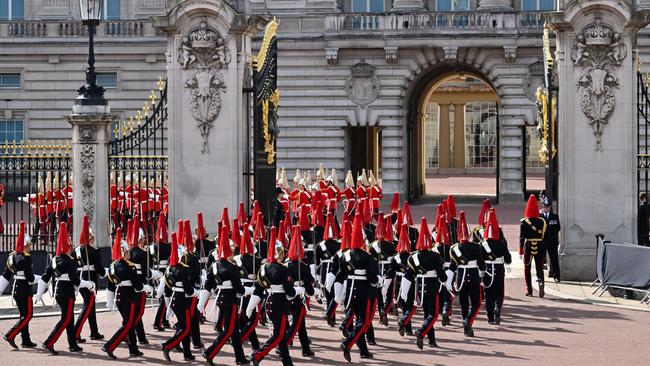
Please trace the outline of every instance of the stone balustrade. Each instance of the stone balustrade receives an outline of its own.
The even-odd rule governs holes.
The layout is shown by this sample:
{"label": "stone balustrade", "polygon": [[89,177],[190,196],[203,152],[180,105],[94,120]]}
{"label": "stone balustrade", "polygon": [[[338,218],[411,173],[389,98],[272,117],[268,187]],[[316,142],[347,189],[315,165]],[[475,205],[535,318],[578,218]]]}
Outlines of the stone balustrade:
{"label": "stone balustrade", "polygon": [[369,14],[356,13],[331,15],[326,17],[326,32],[351,31],[356,32],[375,31],[379,32],[392,31],[421,31],[433,29],[472,30],[507,29],[539,29],[543,27],[544,22],[542,13],[536,12],[476,12],[436,13],[415,13],[401,14],[397,13]]}
{"label": "stone balustrade", "polygon": [[[88,38],[87,27],[77,20],[41,20],[37,21],[31,20],[20,21],[0,22],[0,38]],[[154,28],[152,24],[146,20],[118,20],[114,21],[103,21],[97,28],[96,38],[117,38],[161,37],[160,32]]]}

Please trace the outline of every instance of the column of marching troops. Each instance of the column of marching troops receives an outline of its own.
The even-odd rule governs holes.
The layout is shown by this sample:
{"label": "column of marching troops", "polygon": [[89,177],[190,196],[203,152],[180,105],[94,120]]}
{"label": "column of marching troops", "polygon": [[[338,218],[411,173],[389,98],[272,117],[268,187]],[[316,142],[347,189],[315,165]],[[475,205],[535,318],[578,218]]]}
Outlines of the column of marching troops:
{"label": "column of marching troops", "polygon": [[[243,203],[232,222],[225,207],[214,240],[208,238],[200,212],[193,231],[189,220],[179,220],[175,232],[168,233],[166,214],[159,214],[152,235],[137,213],[123,225],[117,226],[112,245],[112,262],[108,268],[102,268],[87,217],[83,221],[78,246],[74,249],[65,222],[60,223],[56,254],[43,276],[33,274],[29,252],[30,242],[22,221],[15,251],[9,257],[6,271],[0,279],[0,290],[4,290],[13,276],[13,292],[21,317],[4,337],[11,347],[18,348],[14,340],[21,333],[23,348],[35,347],[28,330],[33,305],[41,300],[53,280],[54,296],[62,315],[42,347],[52,354],[57,354],[54,345],[65,329],[70,352],[81,352],[83,324],[89,322],[92,340],[104,340],[97,327],[95,304],[98,278],[107,277],[107,307],[122,316],[121,325],[101,348],[113,360],[115,348],[126,342],[131,357],[143,356],[137,346],[148,343],[142,319],[148,296],[159,299],[153,327],[160,332],[171,327],[175,334],[160,346],[165,359],[170,362],[172,351],[182,352],[185,360],[193,360],[191,342],[210,365],[226,342],[233,348],[237,364],[259,364],[274,348],[285,366],[292,364],[289,348],[297,338],[305,357],[313,356],[306,318],[312,300],[322,304],[324,318],[329,326],[338,328],[344,334],[340,347],[345,360],[351,361],[351,350],[356,345],[362,358],[372,358],[367,344],[376,345],[373,322],[376,316],[385,327],[390,316],[396,316],[399,334],[414,336],[418,348],[437,346],[434,325],[440,316],[444,327],[451,322],[453,298],[458,296],[465,337],[474,337],[473,324],[484,301],[489,324],[500,324],[504,298],[504,276],[511,257],[495,211],[488,200],[483,202],[476,227],[470,230],[464,211],[457,212],[453,195],[438,205],[434,226],[430,228],[425,217],[415,227],[408,201],[401,206],[398,193],[393,194],[388,214],[380,211],[381,189],[370,171],[370,179],[362,173],[355,186],[349,171],[344,191],[338,189],[334,170],[328,177],[319,172],[317,183],[311,184],[298,174],[294,191],[289,191],[285,171],[278,174],[274,215],[268,228],[257,201],[248,217]],[[539,214],[536,197],[530,196],[521,225],[520,252],[529,272],[531,263],[540,261],[539,246],[547,226]],[[199,326],[207,316],[213,317],[217,338],[206,348],[202,342]],[[270,326],[270,336],[262,345],[257,334],[257,324]],[[75,322],[73,310],[77,290],[83,296],[83,307]],[[241,345],[248,341],[253,351],[247,358]],[[526,278],[528,293],[532,294],[529,273]],[[414,323],[416,317],[423,317],[418,328]],[[37,293],[32,295],[32,283],[37,283]],[[176,324],[172,327],[169,321],[175,318]],[[336,212],[342,202],[342,213]]]}

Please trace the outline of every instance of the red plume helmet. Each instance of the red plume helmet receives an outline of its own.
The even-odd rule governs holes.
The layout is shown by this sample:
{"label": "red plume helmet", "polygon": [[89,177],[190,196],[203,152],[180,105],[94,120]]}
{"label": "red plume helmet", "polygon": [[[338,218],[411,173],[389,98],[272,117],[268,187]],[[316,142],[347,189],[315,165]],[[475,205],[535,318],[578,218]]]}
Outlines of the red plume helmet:
{"label": "red plume helmet", "polygon": [[537,198],[532,193],[529,197],[525,210],[525,218],[532,219],[530,218],[535,218],[539,217],[539,208]]}
{"label": "red plume helmet", "polygon": [[160,214],[159,216],[158,223],[155,235],[155,241],[159,243],[167,243],[169,239],[168,234],[167,226],[165,220],[166,218],[164,214]]}
{"label": "red plume helmet", "polygon": [[438,222],[440,217],[444,215],[444,203],[442,204],[438,204],[437,208],[436,219],[435,217],[434,227],[437,231],[438,227]]}
{"label": "red plume helmet", "polygon": [[59,232],[57,243],[56,252],[55,256],[59,256],[63,254],[67,254],[69,247],[69,241],[70,241],[68,233],[67,226],[65,222],[61,222]]}
{"label": "red plume helmet", "polygon": [[128,243],[130,248],[134,248],[138,246],[139,240],[140,223],[140,219],[139,215],[135,215],[134,219],[133,219],[131,235],[131,242]]}
{"label": "red plume helmet", "polygon": [[122,237],[122,228],[118,227],[116,230],[114,242],[113,243],[111,257],[113,261],[121,260],[123,258],[122,253],[121,247]]}
{"label": "red plume helmet", "polygon": [[251,219],[250,220],[252,225],[255,225],[258,214],[262,212],[261,211],[259,201],[255,200],[253,204],[253,211],[251,215]]}
{"label": "red plume helmet", "polygon": [[185,239],[184,228],[184,222],[182,219],[178,221],[178,228],[176,233],[177,235],[177,244],[178,244],[182,245]]}
{"label": "red plume helmet", "polygon": [[394,237],[392,221],[392,216],[388,214],[385,218],[385,224],[384,222],[385,229],[384,240],[390,242],[394,242]]}
{"label": "red plume helmet", "polygon": [[275,244],[277,236],[277,231],[275,227],[273,225],[270,230],[270,240],[268,244],[267,262],[270,263],[274,263],[276,262],[275,253]]}
{"label": "red plume helmet", "polygon": [[132,238],[133,236],[133,223],[134,225],[133,219],[129,219],[127,222],[127,228],[126,237],[125,239],[128,246],[131,247]]}
{"label": "red plume helmet", "polygon": [[202,212],[198,212],[197,217],[197,231],[196,229],[197,240],[201,240],[205,239],[206,235],[206,231],[204,225]]}
{"label": "red plume helmet", "polygon": [[243,202],[240,202],[239,205],[239,210],[237,216],[242,227],[245,227],[247,222],[247,218],[246,213],[245,206]]}
{"label": "red plume helmet", "polygon": [[266,239],[266,234],[264,225],[264,221],[263,214],[259,212],[255,221],[255,225],[254,238],[255,241],[262,241]]}
{"label": "red plume helmet", "polygon": [[413,220],[409,202],[407,201],[405,201],[403,207],[403,220],[405,220],[408,225],[411,226],[413,225]]}
{"label": "red plume helmet", "polygon": [[366,198],[365,201],[363,208],[363,219],[364,225],[369,225],[372,221],[371,207],[371,203],[370,199]]}
{"label": "red plume helmet", "polygon": [[470,242],[470,237],[465,215],[464,211],[460,211],[460,214],[458,226],[458,239],[460,243]]}
{"label": "red plume helmet", "polygon": [[357,213],[354,218],[353,226],[352,227],[352,231],[349,244],[351,249],[360,249],[364,246],[365,242],[363,235],[363,230],[364,224],[363,219],[361,213]]}
{"label": "red plume helmet", "polygon": [[343,251],[349,249],[350,249],[350,240],[352,229],[352,227],[350,221],[346,218],[345,217],[342,227],[342,234],[340,250]]}
{"label": "red plume helmet", "polygon": [[191,228],[190,220],[184,220],[184,242],[188,253],[193,253],[194,251],[194,241],[192,233]]}
{"label": "red plume helmet", "polygon": [[279,240],[282,244],[284,248],[288,247],[286,231],[285,227],[286,227],[285,221],[281,221],[278,228],[278,233],[277,240]]}
{"label": "red plume helmet", "polygon": [[383,213],[379,213],[377,217],[377,224],[375,228],[375,236],[377,241],[383,241],[385,237],[384,226],[384,217]]}
{"label": "red plume helmet", "polygon": [[288,258],[292,261],[296,261],[302,259],[302,253],[301,249],[303,245],[302,242],[302,236],[300,232],[300,228],[298,226],[294,226],[292,231],[292,235],[288,253]]}
{"label": "red plume helmet", "polygon": [[390,212],[392,213],[396,213],[399,209],[399,201],[400,199],[399,194],[398,192],[394,192],[392,198],[390,206]]}
{"label": "red plume helmet", "polygon": [[228,231],[230,231],[230,222],[229,218],[228,207],[224,207],[222,213],[221,221],[224,223],[222,224],[228,228]]}
{"label": "red plume helmet", "polygon": [[486,221],[489,209],[491,208],[491,204],[489,199],[485,199],[482,204],[478,219],[478,224],[483,227],[487,224]]}
{"label": "red plume helmet", "polygon": [[453,196],[454,195],[448,195],[447,202],[446,200],[447,206],[447,212],[449,216],[448,221],[450,221],[456,217],[457,212],[455,200]]}
{"label": "red plume helmet", "polygon": [[221,234],[219,237],[218,250],[218,257],[221,259],[228,258],[232,255],[232,251],[230,245],[230,240],[227,226],[223,226]]}
{"label": "red plume helmet", "polygon": [[24,253],[25,235],[25,223],[24,221],[20,221],[19,228],[19,232],[18,236],[16,240],[15,251],[17,253]]}
{"label": "red plume helmet", "polygon": [[438,218],[436,234],[436,242],[440,244],[449,244],[450,242],[450,237],[448,224],[444,215],[442,215],[438,217]]}
{"label": "red plume helmet", "polygon": [[486,228],[484,232],[484,238],[491,240],[499,240],[500,238],[499,224],[498,223],[495,209],[491,208],[488,212],[487,219],[487,224]]}
{"label": "red plume helmet", "polygon": [[337,240],[339,236],[339,234],[336,226],[336,222],[335,222],[333,213],[331,211],[327,213],[327,217],[325,226],[324,231],[324,235],[325,239],[332,240]]}
{"label": "red plume helmet", "polygon": [[89,217],[85,214],[82,219],[82,226],[79,239],[79,245],[82,246],[88,245],[90,241],[90,228]]}
{"label": "red plume helmet", "polygon": [[178,249],[179,247],[178,242],[177,235],[174,231],[171,234],[171,249],[169,260],[169,266],[172,267],[178,265],[179,261],[179,256]]}
{"label": "red plume helmet", "polygon": [[252,242],[251,237],[250,230],[244,228],[243,233],[241,240],[240,249],[240,254],[243,255],[248,254],[253,255],[254,251]]}
{"label": "red plume helmet", "polygon": [[430,250],[432,246],[431,238],[431,234],[430,234],[428,225],[425,217],[422,217],[421,222],[418,239],[416,245],[416,250]]}
{"label": "red plume helmet", "polygon": [[405,223],[400,225],[400,233],[398,241],[397,248],[398,252],[402,253],[403,252],[408,253],[410,252],[411,244],[409,236],[409,232],[408,225]]}
{"label": "red plume helmet", "polygon": [[[231,238],[237,247],[238,246],[239,246],[241,242],[241,236],[240,231],[239,218],[234,218],[233,221],[233,225],[232,229]],[[241,246],[239,249],[240,249],[241,252]],[[244,231],[249,231],[247,230],[246,230]]]}

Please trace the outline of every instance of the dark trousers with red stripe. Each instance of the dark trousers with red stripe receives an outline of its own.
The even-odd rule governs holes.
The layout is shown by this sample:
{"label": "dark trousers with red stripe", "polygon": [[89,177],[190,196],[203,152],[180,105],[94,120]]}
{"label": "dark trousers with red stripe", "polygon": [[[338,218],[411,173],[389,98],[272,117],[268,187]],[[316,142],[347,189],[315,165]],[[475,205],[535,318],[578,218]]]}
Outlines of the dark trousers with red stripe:
{"label": "dark trousers with red stripe", "polygon": [[298,298],[296,298],[290,302],[290,310],[292,317],[292,321],[286,332],[287,345],[292,344],[294,338],[297,333],[303,352],[310,351],[309,337],[308,336],[305,321],[306,323],[306,305]]}
{"label": "dark trousers with red stripe", "polygon": [[83,305],[80,313],[75,324],[75,334],[77,339],[81,338],[81,333],[84,325],[87,319],[91,332],[91,337],[99,334],[96,317],[96,313],[95,302],[96,298],[95,296],[95,292],[85,288],[81,288],[79,291],[83,299]]}
{"label": "dark trousers with red stripe", "polygon": [[438,297],[439,305],[439,310],[441,314],[445,313],[449,316],[451,316],[452,310],[452,306],[454,297],[452,293],[448,291],[448,289],[447,288],[443,286]]}
{"label": "dark trousers with red stripe", "polygon": [[382,296],[379,293],[379,297],[372,298],[371,301],[371,305],[370,312],[368,316],[370,320],[367,326],[366,335],[366,340],[371,343],[376,343],[375,335],[374,330],[373,324],[372,322],[374,319],[375,314],[378,307],[379,298]]}
{"label": "dark trousers with red stripe", "polygon": [[334,299],[334,292],[333,290],[331,291],[325,291],[326,307],[324,317],[332,322],[334,322],[336,317],[336,310],[338,306],[338,305]]}
{"label": "dark trousers with red stripe", "polygon": [[[292,365],[292,361],[289,352],[286,340],[287,318],[288,309],[285,294],[283,293],[278,293],[268,296],[267,301],[267,319],[271,321],[272,323],[273,330],[271,335],[260,349],[259,351],[253,353],[253,356],[258,363],[272,350],[277,347],[278,348],[283,365]],[[285,299],[278,299],[279,296],[285,297]]]}
{"label": "dark trousers with red stripe", "polygon": [[160,328],[164,328],[169,327],[169,323],[166,319],[166,314],[167,308],[166,303],[164,297],[161,296],[159,299],[159,304],[154,320],[154,327]]}
{"label": "dark trousers with red stripe", "polygon": [[190,309],[191,321],[190,327],[191,333],[191,339],[194,346],[198,348],[204,346],[201,340],[200,331],[200,324],[202,315],[200,313],[197,308],[198,301],[192,301]]}
{"label": "dark trousers with red stripe", "polygon": [[124,339],[128,337],[128,345],[130,353],[135,353],[138,351],[136,334],[134,325],[138,310],[138,303],[132,299],[130,300],[125,299],[126,296],[118,296],[117,307],[122,318],[122,322],[120,327],[112,337],[105,343],[104,348],[112,353]]}
{"label": "dark trousers with red stripe", "polygon": [[491,284],[490,287],[484,287],[486,310],[488,321],[494,321],[494,314],[496,309],[500,314],[504,300],[504,293],[505,289],[504,282],[505,273],[504,266],[497,264],[495,266],[493,278],[489,279],[484,276],[484,283]]}
{"label": "dark trousers with red stripe", "polygon": [[26,344],[31,343],[29,328],[29,323],[32,318],[33,314],[32,296],[25,297],[16,292],[14,296],[19,312],[20,317],[14,326],[6,333],[5,337],[9,340],[14,340],[18,334],[21,334],[22,340],[22,344]]}
{"label": "dark trousers with red stripe", "polygon": [[56,301],[61,310],[61,315],[60,319],[44,343],[47,347],[52,348],[65,329],[68,339],[68,343],[71,348],[78,346],[76,339],[73,319],[74,317],[74,297],[62,296],[56,296]]}
{"label": "dark trousers with red stripe", "polygon": [[[258,350],[260,346],[259,340],[255,329],[259,321],[260,313],[255,309],[250,318],[246,317],[245,311],[242,312],[239,318],[239,326],[241,338],[242,343],[249,339],[252,350]],[[250,300],[250,296],[244,296],[241,309],[245,310],[248,306]]]}
{"label": "dark trousers with red stripe", "polygon": [[366,296],[357,295],[351,300],[350,307],[352,309],[354,318],[355,319],[354,324],[347,337],[341,344],[349,350],[356,344],[362,355],[368,354],[368,350],[365,335],[371,321],[370,316],[372,308],[372,304],[373,300]]}
{"label": "dark trousers with red stripe", "polygon": [[472,326],[473,323],[480,309],[481,297],[481,289],[480,282],[472,281],[466,281],[458,293],[463,321]]}
{"label": "dark trousers with red stripe", "polygon": [[435,334],[434,325],[437,320],[439,314],[438,307],[438,293],[436,290],[439,286],[437,280],[434,286],[431,287],[435,290],[425,292],[424,297],[422,304],[422,308],[424,315],[424,319],[422,324],[420,328],[420,334],[422,337],[427,336],[430,342],[435,341]]}
{"label": "dark trousers with red stripe", "polygon": [[222,317],[224,329],[210,347],[205,350],[205,353],[211,361],[216,356],[227,341],[230,340],[237,361],[243,361],[245,358],[240,335],[240,331],[238,325],[238,308],[237,304],[225,304],[219,306]]}
{"label": "dark trousers with red stripe", "polygon": [[145,292],[136,293],[136,309],[137,309],[135,321],[135,330],[137,338],[140,343],[147,343],[146,335],[143,324],[142,318],[144,313],[146,302],[146,296]]}
{"label": "dark trousers with red stripe", "polygon": [[171,302],[172,309],[177,319],[175,334],[170,339],[163,343],[163,347],[168,350],[172,350],[181,343],[183,350],[185,356],[191,356],[190,341],[191,316],[190,307],[195,303],[191,300],[196,298],[186,298],[184,293],[179,292],[175,292]]}

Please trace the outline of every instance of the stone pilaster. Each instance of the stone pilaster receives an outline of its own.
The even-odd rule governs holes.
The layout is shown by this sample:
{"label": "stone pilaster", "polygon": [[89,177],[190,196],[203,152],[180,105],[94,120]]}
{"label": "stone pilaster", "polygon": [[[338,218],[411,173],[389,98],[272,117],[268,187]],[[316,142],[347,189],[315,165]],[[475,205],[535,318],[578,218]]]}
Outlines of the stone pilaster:
{"label": "stone pilaster", "polygon": [[110,113],[110,107],[83,107],[75,106],[75,110],[67,118],[73,129],[72,147],[73,155],[73,227],[74,233],[71,233],[73,240],[77,237],[81,226],[83,214],[88,215],[91,227],[96,239],[95,244],[100,247],[110,247],[109,215],[108,144],[110,140],[110,124],[118,117]]}

